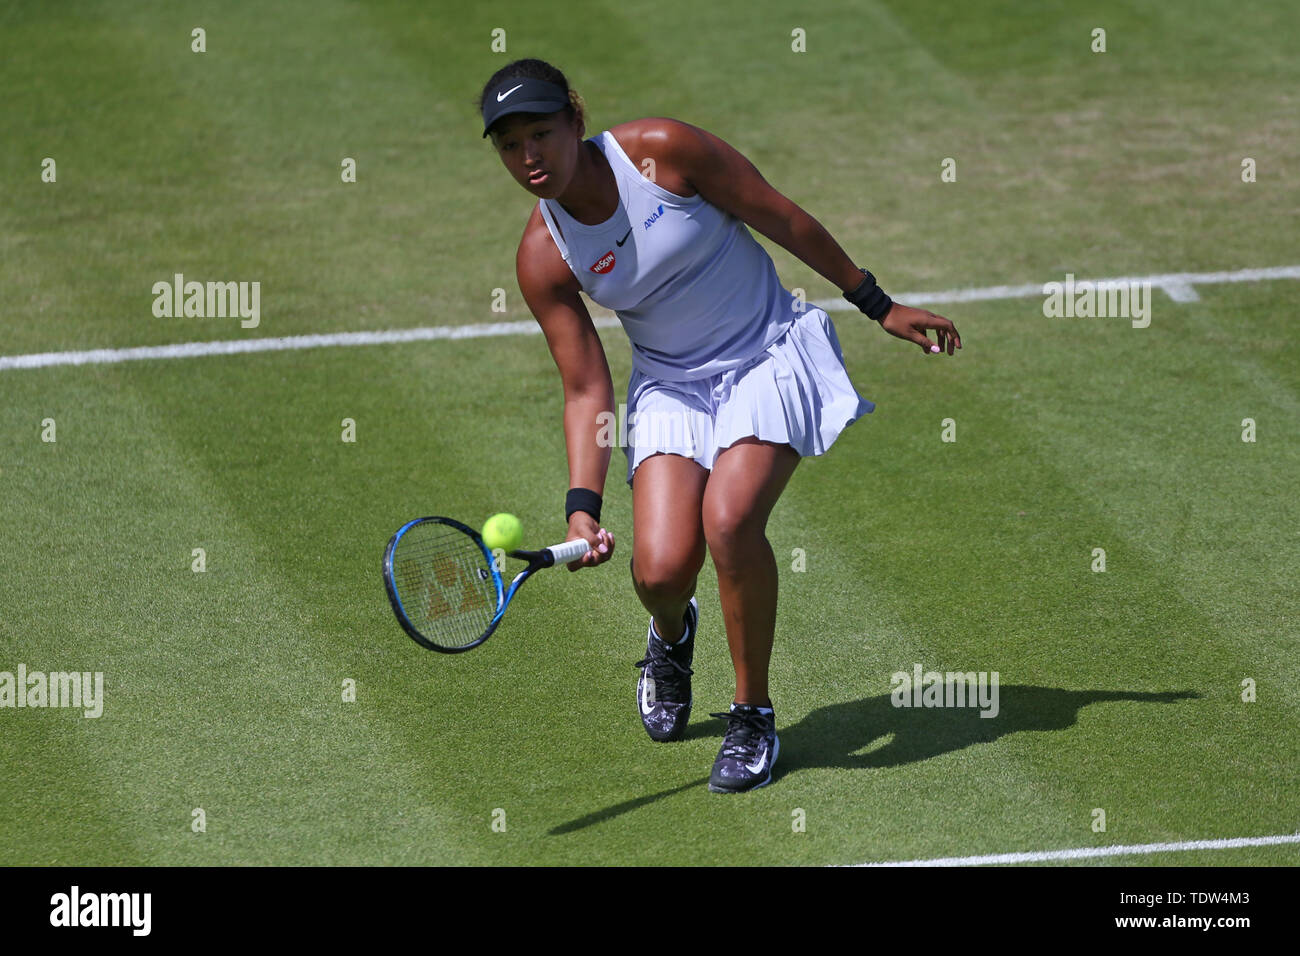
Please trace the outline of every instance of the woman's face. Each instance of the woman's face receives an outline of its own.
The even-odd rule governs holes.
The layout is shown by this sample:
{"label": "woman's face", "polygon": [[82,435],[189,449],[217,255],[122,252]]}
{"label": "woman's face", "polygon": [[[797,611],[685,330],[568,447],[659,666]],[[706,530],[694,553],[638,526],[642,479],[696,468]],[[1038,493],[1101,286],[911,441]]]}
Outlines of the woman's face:
{"label": "woman's face", "polygon": [[520,185],[537,197],[556,198],[566,190],[577,167],[582,132],[575,127],[565,111],[539,117],[533,114],[513,114],[503,119],[491,133],[491,139],[503,163]]}

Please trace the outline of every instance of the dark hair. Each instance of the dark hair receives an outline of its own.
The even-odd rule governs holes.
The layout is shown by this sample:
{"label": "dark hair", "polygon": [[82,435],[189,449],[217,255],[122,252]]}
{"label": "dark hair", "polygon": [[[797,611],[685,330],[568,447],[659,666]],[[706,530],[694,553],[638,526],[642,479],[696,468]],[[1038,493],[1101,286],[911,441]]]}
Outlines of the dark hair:
{"label": "dark hair", "polygon": [[[481,114],[489,96],[503,81],[519,78],[540,79],[554,84],[567,90],[570,102],[564,111],[574,125],[583,124],[585,129],[586,112],[585,105],[580,95],[570,87],[562,71],[544,60],[528,58],[516,60],[499,69],[487,82],[477,100],[477,108]],[[530,119],[537,119],[539,114],[525,114],[512,114]]]}

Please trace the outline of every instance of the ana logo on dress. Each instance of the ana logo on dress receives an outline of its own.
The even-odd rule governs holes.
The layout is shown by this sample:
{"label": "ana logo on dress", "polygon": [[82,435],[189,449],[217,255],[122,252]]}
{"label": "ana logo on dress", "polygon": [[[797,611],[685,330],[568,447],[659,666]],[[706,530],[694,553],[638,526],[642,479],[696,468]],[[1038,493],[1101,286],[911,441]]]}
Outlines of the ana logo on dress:
{"label": "ana logo on dress", "polygon": [[609,273],[615,265],[615,256],[612,250],[605,253],[596,263],[589,267],[592,272],[599,274]]}
{"label": "ana logo on dress", "polygon": [[664,208],[662,204],[659,204],[657,211],[644,221],[644,227],[647,231],[654,222],[658,220],[663,214]]}

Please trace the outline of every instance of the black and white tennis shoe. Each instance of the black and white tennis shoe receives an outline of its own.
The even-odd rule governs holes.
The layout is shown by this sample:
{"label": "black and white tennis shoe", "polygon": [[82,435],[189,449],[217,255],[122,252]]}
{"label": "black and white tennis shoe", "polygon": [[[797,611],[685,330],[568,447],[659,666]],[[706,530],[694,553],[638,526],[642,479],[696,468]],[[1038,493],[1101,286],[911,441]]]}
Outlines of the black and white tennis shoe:
{"label": "black and white tennis shoe", "polygon": [[686,630],[682,639],[675,645],[664,643],[655,630],[652,618],[648,633],[646,655],[634,665],[642,670],[637,686],[638,708],[644,728],[652,739],[661,742],[680,740],[685,733],[692,705],[691,683],[693,651],[698,618],[698,603],[692,596],[684,616]]}
{"label": "black and white tennis shoe", "polygon": [[709,791],[723,793],[737,793],[759,788],[771,782],[773,769],[779,750],[779,740],[775,730],[774,713],[771,709],[733,703],[729,712],[711,714],[711,716],[729,720],[724,741],[714,765],[709,783]]}

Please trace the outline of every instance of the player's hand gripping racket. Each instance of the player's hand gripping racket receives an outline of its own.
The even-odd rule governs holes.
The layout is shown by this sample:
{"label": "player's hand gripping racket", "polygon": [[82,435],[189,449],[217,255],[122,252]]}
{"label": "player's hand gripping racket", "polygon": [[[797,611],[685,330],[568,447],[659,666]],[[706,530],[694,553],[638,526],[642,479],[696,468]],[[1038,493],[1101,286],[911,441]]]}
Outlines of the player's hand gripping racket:
{"label": "player's hand gripping racket", "polygon": [[400,527],[386,546],[383,562],[383,574],[387,593],[395,615],[406,633],[422,647],[445,653],[462,652],[478,646],[491,636],[522,583],[538,570],[579,559],[591,549],[586,539],[577,539],[537,551],[519,550],[510,552],[510,557],[529,562],[506,589],[495,561],[478,532],[453,519],[435,516],[416,519]]}

